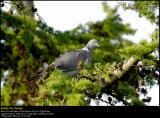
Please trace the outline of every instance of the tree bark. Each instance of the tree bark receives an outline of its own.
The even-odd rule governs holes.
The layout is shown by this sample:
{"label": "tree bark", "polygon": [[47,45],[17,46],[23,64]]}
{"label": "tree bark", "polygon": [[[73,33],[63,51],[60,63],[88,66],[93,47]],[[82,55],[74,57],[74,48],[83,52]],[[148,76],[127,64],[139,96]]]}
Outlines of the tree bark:
{"label": "tree bark", "polygon": [[119,69],[114,70],[112,74],[115,76],[113,77],[120,78],[126,73],[126,72],[130,70],[130,69],[134,64],[138,63],[138,59],[137,58],[132,56],[127,62],[123,64],[121,70]]}

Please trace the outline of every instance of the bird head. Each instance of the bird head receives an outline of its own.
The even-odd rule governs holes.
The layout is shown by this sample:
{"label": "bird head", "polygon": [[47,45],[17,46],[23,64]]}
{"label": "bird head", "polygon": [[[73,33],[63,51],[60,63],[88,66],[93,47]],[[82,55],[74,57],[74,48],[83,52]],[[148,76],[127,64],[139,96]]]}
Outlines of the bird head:
{"label": "bird head", "polygon": [[99,43],[96,39],[92,39],[87,43],[86,47],[89,49],[92,49],[96,47],[100,47]]}

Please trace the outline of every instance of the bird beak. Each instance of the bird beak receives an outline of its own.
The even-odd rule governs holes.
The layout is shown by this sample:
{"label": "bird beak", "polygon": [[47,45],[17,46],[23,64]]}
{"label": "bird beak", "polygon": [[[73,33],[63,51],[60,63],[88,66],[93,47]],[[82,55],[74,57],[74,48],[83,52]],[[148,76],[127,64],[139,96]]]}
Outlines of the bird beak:
{"label": "bird beak", "polygon": [[97,43],[96,47],[100,47],[99,43],[98,45]]}

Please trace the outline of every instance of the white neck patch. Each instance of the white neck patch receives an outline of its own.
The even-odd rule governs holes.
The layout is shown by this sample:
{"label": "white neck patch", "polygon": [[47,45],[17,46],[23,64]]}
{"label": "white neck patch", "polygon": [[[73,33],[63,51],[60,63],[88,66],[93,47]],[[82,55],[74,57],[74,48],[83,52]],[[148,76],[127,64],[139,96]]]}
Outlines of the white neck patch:
{"label": "white neck patch", "polygon": [[89,52],[88,48],[85,47],[81,49],[84,50],[88,52]]}

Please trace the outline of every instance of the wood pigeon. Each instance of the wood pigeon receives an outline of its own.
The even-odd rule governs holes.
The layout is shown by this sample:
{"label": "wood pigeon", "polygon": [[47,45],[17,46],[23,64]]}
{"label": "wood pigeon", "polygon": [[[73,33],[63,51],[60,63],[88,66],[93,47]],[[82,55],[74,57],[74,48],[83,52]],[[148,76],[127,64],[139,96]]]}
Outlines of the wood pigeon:
{"label": "wood pigeon", "polygon": [[[99,47],[99,42],[95,39],[90,40],[87,44],[87,45],[80,49],[76,51],[69,51],[65,53],[60,55],[60,56],[56,58],[54,62],[52,63],[47,67],[46,68],[53,66],[58,69],[65,73],[69,76],[71,77],[79,73],[80,71],[85,65],[90,66],[91,64],[92,58],[92,54],[93,50],[95,47]],[[41,69],[41,73],[39,70],[38,73],[40,76],[44,74],[44,70],[47,70],[45,69]]]}

